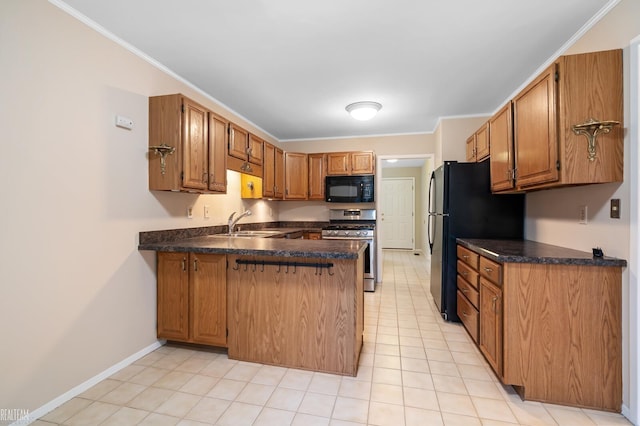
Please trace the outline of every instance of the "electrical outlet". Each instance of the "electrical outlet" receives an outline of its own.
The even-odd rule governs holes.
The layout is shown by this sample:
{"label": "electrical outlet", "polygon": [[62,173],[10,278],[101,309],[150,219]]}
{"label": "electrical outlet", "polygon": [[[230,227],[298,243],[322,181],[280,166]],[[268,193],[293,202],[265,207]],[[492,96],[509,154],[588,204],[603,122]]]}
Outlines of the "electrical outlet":
{"label": "electrical outlet", "polygon": [[584,205],[580,206],[580,216],[579,223],[581,224],[585,224],[585,226],[588,222],[588,210],[587,205]]}
{"label": "electrical outlet", "polygon": [[204,217],[205,219],[209,219],[210,218],[210,214],[209,205],[204,205]]}
{"label": "electrical outlet", "polygon": [[192,219],[193,217],[193,207],[188,207],[187,210],[187,218]]}

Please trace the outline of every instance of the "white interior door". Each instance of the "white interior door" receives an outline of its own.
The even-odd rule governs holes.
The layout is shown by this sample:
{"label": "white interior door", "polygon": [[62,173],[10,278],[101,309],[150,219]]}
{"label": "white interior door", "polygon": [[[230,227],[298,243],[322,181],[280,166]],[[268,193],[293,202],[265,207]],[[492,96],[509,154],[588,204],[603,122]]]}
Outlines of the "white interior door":
{"label": "white interior door", "polygon": [[381,205],[382,211],[380,215],[381,235],[379,240],[382,248],[414,249],[414,243],[415,191],[415,185],[414,178],[410,177],[403,178],[383,178],[382,182],[381,201]]}

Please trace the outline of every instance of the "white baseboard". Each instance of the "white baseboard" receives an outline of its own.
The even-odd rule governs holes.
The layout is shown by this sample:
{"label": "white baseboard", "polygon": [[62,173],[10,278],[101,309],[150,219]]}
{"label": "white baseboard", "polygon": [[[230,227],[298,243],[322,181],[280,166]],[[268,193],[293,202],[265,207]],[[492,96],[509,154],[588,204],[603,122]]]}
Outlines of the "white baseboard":
{"label": "white baseboard", "polygon": [[633,421],[630,416],[631,416],[630,408],[624,404],[623,404],[621,408],[621,414],[630,421],[633,422]]}
{"label": "white baseboard", "polygon": [[90,388],[101,381],[111,376],[151,352],[162,346],[166,341],[158,341],[135,353],[86,381],[76,386],[67,392],[59,396],[42,406],[30,412],[27,418],[20,419],[9,426],[27,425],[35,421],[46,414]]}

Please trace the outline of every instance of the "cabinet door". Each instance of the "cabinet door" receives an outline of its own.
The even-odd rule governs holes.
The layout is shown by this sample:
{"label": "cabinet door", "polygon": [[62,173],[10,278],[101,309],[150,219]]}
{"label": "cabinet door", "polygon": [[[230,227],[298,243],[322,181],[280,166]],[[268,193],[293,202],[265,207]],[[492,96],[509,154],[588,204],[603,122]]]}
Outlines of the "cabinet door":
{"label": "cabinet door", "polygon": [[157,252],[157,337],[159,338],[182,341],[187,341],[189,337],[189,292],[188,253],[179,253]]}
{"label": "cabinet door", "polygon": [[480,327],[479,346],[485,357],[496,373],[500,376],[502,375],[503,336],[502,299],[502,292],[499,288],[482,277],[480,280],[480,300],[479,304],[480,320]]}
{"label": "cabinet door", "polygon": [[514,188],[513,169],[514,168],[513,159],[512,107],[510,101],[489,120],[490,160],[491,190],[495,192]]}
{"label": "cabinet door", "polygon": [[230,122],[229,128],[228,155],[237,158],[241,160],[247,160],[248,136],[248,132],[235,124]]}
{"label": "cabinet door", "polygon": [[558,180],[558,146],[555,73],[556,65],[550,67],[528,86],[513,100],[514,118],[514,139],[516,158],[516,186],[528,186]]}
{"label": "cabinet door", "polygon": [[199,105],[193,102],[188,99],[184,98],[183,103],[184,112],[183,113],[183,186],[186,188],[201,189],[206,190],[208,186],[208,111]]}
{"label": "cabinet door", "polygon": [[284,198],[292,200],[302,200],[307,199],[308,183],[308,177],[307,154],[285,152],[285,191]]}
{"label": "cabinet door", "polygon": [[326,175],[346,175],[350,174],[350,162],[349,153],[327,153],[327,168]]}
{"label": "cabinet door", "polygon": [[264,142],[264,153],[263,164],[263,180],[262,193],[263,197],[274,197],[275,187],[275,147],[269,143]]}
{"label": "cabinet door", "polygon": [[488,157],[490,153],[490,141],[489,136],[490,132],[489,127],[489,123],[487,122],[475,133],[476,145],[476,161],[480,161]]}
{"label": "cabinet door", "polygon": [[352,175],[364,175],[373,174],[375,166],[374,161],[374,156],[372,152],[350,152],[351,162],[350,167]]}
{"label": "cabinet door", "polygon": [[263,164],[263,140],[252,134],[249,134],[247,155],[248,153],[248,161],[254,164],[261,165]]}
{"label": "cabinet door", "polygon": [[274,192],[274,199],[283,199],[284,195],[285,183],[285,174],[284,153],[282,149],[275,147],[274,170],[274,179],[275,183]]}
{"label": "cabinet door", "polygon": [[309,172],[309,200],[325,200],[325,158],[326,158],[325,154],[309,154],[308,158]]}
{"label": "cabinet door", "polygon": [[476,149],[475,134],[472,134],[466,141],[466,161],[469,162],[476,162]]}
{"label": "cabinet door", "polygon": [[209,170],[209,174],[208,189],[215,192],[226,193],[227,184],[226,175],[226,170],[228,130],[229,121],[213,113],[209,113],[209,158],[208,162]]}
{"label": "cabinet door", "polygon": [[227,315],[226,310],[226,256],[217,254],[200,254],[190,253],[190,260],[191,273],[190,278],[190,311],[191,341],[195,343],[209,344],[219,346],[226,346]]}

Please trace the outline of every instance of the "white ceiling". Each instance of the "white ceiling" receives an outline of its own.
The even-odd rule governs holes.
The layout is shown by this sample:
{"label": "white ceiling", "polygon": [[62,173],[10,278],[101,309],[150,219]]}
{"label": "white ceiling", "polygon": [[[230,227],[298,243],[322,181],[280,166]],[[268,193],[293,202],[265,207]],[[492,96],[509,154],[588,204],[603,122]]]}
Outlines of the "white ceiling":
{"label": "white ceiling", "polygon": [[[290,0],[180,0],[49,0],[101,31],[128,44],[130,48],[151,58],[281,141],[302,139],[433,132],[440,117],[490,114],[576,35],[620,0],[334,0],[312,1]],[[347,104],[363,100],[378,101],[384,106],[372,121],[359,122],[349,117],[344,108]]]}

